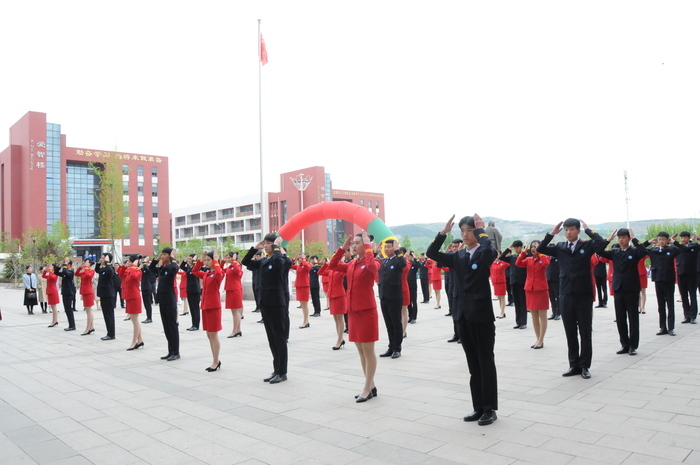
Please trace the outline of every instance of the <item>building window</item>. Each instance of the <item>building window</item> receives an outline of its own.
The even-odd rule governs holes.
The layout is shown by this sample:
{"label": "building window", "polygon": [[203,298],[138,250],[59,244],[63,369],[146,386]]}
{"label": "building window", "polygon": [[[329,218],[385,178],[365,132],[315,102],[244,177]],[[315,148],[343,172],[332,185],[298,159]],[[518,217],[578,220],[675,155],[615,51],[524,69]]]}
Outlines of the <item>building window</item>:
{"label": "building window", "polygon": [[363,206],[364,206],[364,200],[360,200],[360,205]]}
{"label": "building window", "polygon": [[254,210],[253,209],[253,205],[246,205],[238,208],[239,214],[239,216],[243,216],[252,215]]}
{"label": "building window", "polygon": [[139,226],[138,231],[138,238],[139,240],[143,240],[145,239],[145,235],[144,226]]}
{"label": "building window", "polygon": [[137,184],[138,194],[139,196],[143,196],[144,192],[144,183],[142,182],[138,182]]}
{"label": "building window", "polygon": [[152,204],[152,216],[153,218],[157,218],[158,216],[158,205],[159,204],[156,203]]}
{"label": "building window", "polygon": [[158,175],[158,170],[156,166],[153,166],[151,169],[151,173],[152,177],[157,177]]}
{"label": "building window", "polygon": [[129,165],[123,164],[122,167],[122,174],[128,176],[129,170]]}
{"label": "building window", "polygon": [[157,185],[153,185],[152,188],[152,197],[157,198],[158,196],[158,190]]}
{"label": "building window", "polygon": [[245,234],[247,235],[242,235],[240,238],[241,242],[254,242],[255,238],[254,234]]}
{"label": "building window", "polygon": [[190,215],[190,223],[196,223],[200,222],[200,214],[194,214]]}
{"label": "building window", "polygon": [[138,202],[138,217],[144,217],[144,202]]}
{"label": "building window", "polygon": [[143,177],[144,169],[142,165],[138,165],[137,168],[137,176],[142,177]]}
{"label": "building window", "polygon": [[224,209],[221,211],[221,215],[222,219],[225,219],[233,217],[234,213],[234,212],[233,208],[227,208],[229,209]]}
{"label": "building window", "polygon": [[205,220],[208,221],[216,220],[216,211],[205,212]]}
{"label": "building window", "polygon": [[250,220],[250,224],[251,228],[259,228],[260,226],[260,220],[259,218],[255,218]]}
{"label": "building window", "polygon": [[184,216],[180,217],[177,217],[176,220],[176,225],[179,226],[185,225],[186,221],[186,220]]}
{"label": "building window", "polygon": [[123,195],[127,195],[128,197],[129,192],[128,181],[123,181]]}
{"label": "building window", "polygon": [[67,224],[73,236],[84,239],[91,239],[99,237],[99,228],[97,217],[99,210],[99,204],[94,192],[99,188],[99,179],[88,165],[75,162],[68,161],[66,165],[66,208]]}
{"label": "building window", "polygon": [[207,234],[208,233],[207,228],[208,230],[207,226],[198,226],[197,229],[197,235],[199,236],[203,236]]}

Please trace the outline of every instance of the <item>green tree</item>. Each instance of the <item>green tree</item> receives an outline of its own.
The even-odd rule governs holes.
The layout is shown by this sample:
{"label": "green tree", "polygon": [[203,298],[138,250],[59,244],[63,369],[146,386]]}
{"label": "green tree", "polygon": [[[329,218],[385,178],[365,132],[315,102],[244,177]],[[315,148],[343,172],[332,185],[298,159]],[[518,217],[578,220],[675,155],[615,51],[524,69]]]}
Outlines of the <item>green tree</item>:
{"label": "green tree", "polygon": [[401,239],[400,240],[400,245],[404,247],[408,250],[411,250],[411,241],[409,236],[407,235],[402,235]]}
{"label": "green tree", "polygon": [[123,200],[123,193],[122,167],[116,160],[116,154],[112,153],[110,161],[103,164],[89,163],[90,167],[100,179],[100,186],[95,194],[99,203],[98,220],[101,236],[110,240],[112,254],[116,256],[116,241],[124,239],[129,233],[128,203]]}
{"label": "green tree", "polygon": [[[305,252],[308,256],[315,255],[320,258],[328,256],[327,248],[324,242],[317,241],[311,241],[306,243],[305,248]],[[301,253],[301,243],[300,239],[295,239],[290,241],[286,248],[287,253],[288,257],[293,259]]]}
{"label": "green tree", "polygon": [[454,240],[454,236],[451,230],[450,232],[447,232],[445,241],[443,245],[443,250]]}
{"label": "green tree", "polygon": [[[49,265],[62,262],[64,258],[73,256],[73,251],[72,244],[70,240],[70,231],[67,225],[57,220],[52,226],[50,232],[42,231],[36,229],[32,229],[24,233],[22,241],[24,245],[22,249],[22,259],[25,263],[30,264],[36,263],[37,268],[43,265]],[[35,241],[31,239],[34,237]]]}
{"label": "green tree", "polygon": [[673,223],[666,221],[664,223],[652,224],[648,226],[645,235],[642,239],[640,234],[636,232],[635,233],[641,240],[648,240],[655,238],[660,231],[664,231],[671,235],[685,231],[693,232],[697,231],[698,225],[693,225],[687,222]]}

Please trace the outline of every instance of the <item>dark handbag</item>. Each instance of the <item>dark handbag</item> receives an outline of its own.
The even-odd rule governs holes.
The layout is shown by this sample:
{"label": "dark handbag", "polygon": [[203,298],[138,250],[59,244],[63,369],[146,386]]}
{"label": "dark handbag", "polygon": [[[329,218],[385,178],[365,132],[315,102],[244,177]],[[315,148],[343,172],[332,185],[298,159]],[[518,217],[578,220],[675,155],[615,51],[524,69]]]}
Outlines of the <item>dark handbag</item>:
{"label": "dark handbag", "polygon": [[27,294],[27,298],[30,299],[36,299],[37,295],[36,291],[28,291]]}

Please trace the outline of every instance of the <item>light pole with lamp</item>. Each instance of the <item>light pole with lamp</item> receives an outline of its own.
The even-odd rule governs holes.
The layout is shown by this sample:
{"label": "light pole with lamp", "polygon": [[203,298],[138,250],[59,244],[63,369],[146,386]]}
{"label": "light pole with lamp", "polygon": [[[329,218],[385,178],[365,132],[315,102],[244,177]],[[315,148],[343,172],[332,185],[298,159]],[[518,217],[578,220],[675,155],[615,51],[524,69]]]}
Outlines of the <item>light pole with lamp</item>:
{"label": "light pole with lamp", "polygon": [[[300,194],[300,211],[304,211],[303,193],[306,189],[310,183],[313,178],[309,176],[305,176],[301,173],[295,177],[291,179],[294,186],[299,190]],[[301,252],[304,253],[305,251],[305,241],[304,228],[301,231]]]}
{"label": "light pole with lamp", "polygon": [[36,246],[37,236],[35,235],[31,235],[31,239],[33,244],[32,251],[32,265],[34,273],[36,273],[37,272],[36,267]]}

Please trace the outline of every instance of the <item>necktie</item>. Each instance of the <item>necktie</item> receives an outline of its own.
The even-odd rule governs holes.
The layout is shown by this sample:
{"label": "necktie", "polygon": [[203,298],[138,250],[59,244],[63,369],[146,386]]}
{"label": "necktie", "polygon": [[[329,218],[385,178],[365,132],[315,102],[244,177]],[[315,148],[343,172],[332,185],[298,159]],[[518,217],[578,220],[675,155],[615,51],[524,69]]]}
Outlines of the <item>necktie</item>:
{"label": "necktie", "polygon": [[575,245],[576,244],[572,242],[569,244],[571,253],[575,252],[574,251]]}

